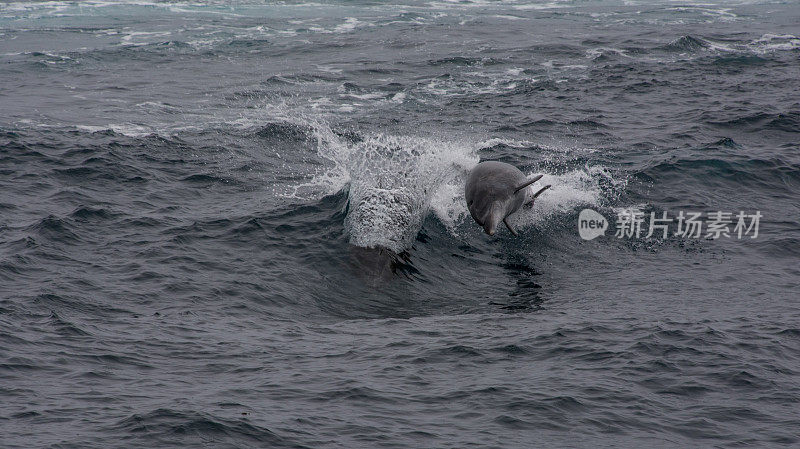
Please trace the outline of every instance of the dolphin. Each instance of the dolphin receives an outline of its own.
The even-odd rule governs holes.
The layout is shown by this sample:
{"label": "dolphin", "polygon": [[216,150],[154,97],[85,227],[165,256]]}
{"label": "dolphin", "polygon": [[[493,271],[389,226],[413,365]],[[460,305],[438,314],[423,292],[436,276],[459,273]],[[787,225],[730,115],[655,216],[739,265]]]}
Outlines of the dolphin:
{"label": "dolphin", "polygon": [[[498,225],[502,221],[513,235],[519,235],[509,224],[507,218],[518,210],[528,199],[529,186],[540,179],[543,175],[528,179],[518,168],[506,163],[494,161],[480,162],[470,173],[465,185],[465,197],[469,211],[472,217],[484,230],[490,236],[495,234]],[[530,197],[530,204],[543,192],[552,186],[548,185],[538,191]]]}

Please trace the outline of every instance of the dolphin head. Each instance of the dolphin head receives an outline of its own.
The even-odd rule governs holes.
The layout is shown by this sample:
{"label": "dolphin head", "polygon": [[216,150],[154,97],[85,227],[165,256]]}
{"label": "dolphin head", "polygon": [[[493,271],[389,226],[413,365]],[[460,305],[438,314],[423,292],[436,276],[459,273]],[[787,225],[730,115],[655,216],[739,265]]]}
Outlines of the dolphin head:
{"label": "dolphin head", "polygon": [[480,221],[487,235],[494,236],[498,226],[506,216],[506,205],[507,201],[499,200],[495,200],[487,203],[483,210],[483,213],[478,216],[482,216]]}
{"label": "dolphin head", "polygon": [[508,196],[501,189],[485,188],[478,188],[473,184],[468,184],[466,191],[466,197],[468,209],[472,217],[484,230],[488,235],[494,235],[498,226],[506,216],[507,204],[509,200]]}

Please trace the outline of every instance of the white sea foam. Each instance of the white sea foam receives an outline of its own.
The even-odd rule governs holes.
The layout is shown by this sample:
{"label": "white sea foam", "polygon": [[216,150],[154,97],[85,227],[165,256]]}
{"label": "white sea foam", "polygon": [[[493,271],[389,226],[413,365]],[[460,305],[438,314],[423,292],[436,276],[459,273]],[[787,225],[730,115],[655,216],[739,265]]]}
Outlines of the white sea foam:
{"label": "white sea foam", "polygon": [[[127,32],[121,39],[122,45],[136,46],[140,46],[148,44],[152,42],[146,40],[149,38],[160,38],[168,36],[173,33],[169,31],[156,31],[152,32],[136,31],[131,32]],[[143,39],[145,41],[139,41]]]}
{"label": "white sea foam", "polygon": [[407,94],[404,92],[400,92],[395,94],[394,94],[391,99],[392,102],[397,103],[402,103],[406,98]]}
{"label": "white sea foam", "polygon": [[497,14],[492,16],[495,18],[507,20],[514,21],[522,20],[526,20],[526,18],[512,15],[502,14]]}
{"label": "white sea foam", "polygon": [[599,47],[586,50],[586,58],[590,59],[594,59],[599,57],[606,53],[611,53],[619,55],[625,57],[630,57],[625,50],[621,49],[605,47]]}
{"label": "white sea foam", "polygon": [[722,53],[748,53],[760,55],[778,51],[791,51],[800,48],[800,38],[794,35],[788,34],[777,35],[775,34],[764,34],[760,38],[747,42],[741,42],[719,41],[705,38],[703,39],[695,37],[695,39],[701,42],[710,51]]}
{"label": "white sea foam", "polygon": [[360,25],[364,25],[357,18],[351,17],[345,20],[345,22],[337,26],[333,30],[333,32],[342,33],[348,32],[353,30]]}
{"label": "white sea foam", "polygon": [[549,2],[544,3],[538,2],[531,3],[527,3],[512,6],[513,9],[520,10],[541,10],[546,9],[569,8],[573,6],[565,3]]}
{"label": "white sea foam", "polygon": [[476,145],[481,149],[486,148],[490,148],[499,145],[505,145],[510,147],[523,148],[531,146],[535,144],[531,141],[500,138],[493,138],[480,142]]}
{"label": "white sea foam", "polygon": [[359,94],[349,93],[345,94],[341,94],[340,96],[354,98],[360,100],[368,100],[383,99],[386,95],[382,93],[378,92],[370,92],[372,93]]}
{"label": "white sea foam", "polygon": [[773,34],[763,34],[760,38],[755,40],[748,44],[750,48],[759,53],[764,53],[774,51],[788,51],[800,48],[800,38],[794,35],[788,34],[779,35]]}
{"label": "white sea foam", "polygon": [[77,129],[91,133],[110,130],[116,133],[131,137],[141,137],[155,133],[155,130],[149,127],[145,126],[128,123],[124,124],[112,124],[96,126],[98,125],[76,125]]}
{"label": "white sea foam", "polygon": [[330,65],[317,65],[317,70],[321,71],[321,72],[338,74],[343,72],[343,70],[338,68],[336,68]]}
{"label": "white sea foam", "polygon": [[39,13],[32,17],[37,17],[43,15],[55,16],[62,15],[66,11],[72,10],[76,14],[80,15],[84,9],[126,6],[165,7],[164,3],[152,1],[133,0],[117,1],[95,0],[84,0],[80,1],[54,1],[32,2],[12,2],[0,4],[0,11],[5,12],[28,13]]}

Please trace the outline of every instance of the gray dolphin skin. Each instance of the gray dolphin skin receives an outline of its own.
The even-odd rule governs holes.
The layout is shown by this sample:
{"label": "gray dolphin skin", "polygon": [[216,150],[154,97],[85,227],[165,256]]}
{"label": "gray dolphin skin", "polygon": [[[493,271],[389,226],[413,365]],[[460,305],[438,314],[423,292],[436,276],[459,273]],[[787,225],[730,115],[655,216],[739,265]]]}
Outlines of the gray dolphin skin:
{"label": "gray dolphin skin", "polygon": [[[528,200],[529,186],[540,179],[542,175],[529,179],[517,168],[507,163],[492,161],[480,162],[470,173],[465,185],[465,196],[468,208],[472,217],[484,230],[490,236],[494,235],[501,220],[513,235],[518,235],[507,221],[508,216],[514,213]],[[547,185],[530,197],[530,204],[543,192],[551,186]]]}

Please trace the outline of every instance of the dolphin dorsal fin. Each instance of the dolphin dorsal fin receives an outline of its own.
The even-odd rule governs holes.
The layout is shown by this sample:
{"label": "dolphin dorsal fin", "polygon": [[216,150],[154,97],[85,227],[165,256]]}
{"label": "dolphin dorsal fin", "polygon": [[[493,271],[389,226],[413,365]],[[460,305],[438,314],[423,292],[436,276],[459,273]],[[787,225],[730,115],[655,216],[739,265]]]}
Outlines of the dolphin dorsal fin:
{"label": "dolphin dorsal fin", "polygon": [[543,175],[541,174],[537,176],[530,180],[525,181],[524,183],[515,188],[514,193],[518,192],[522,189],[534,183],[543,177]]}

